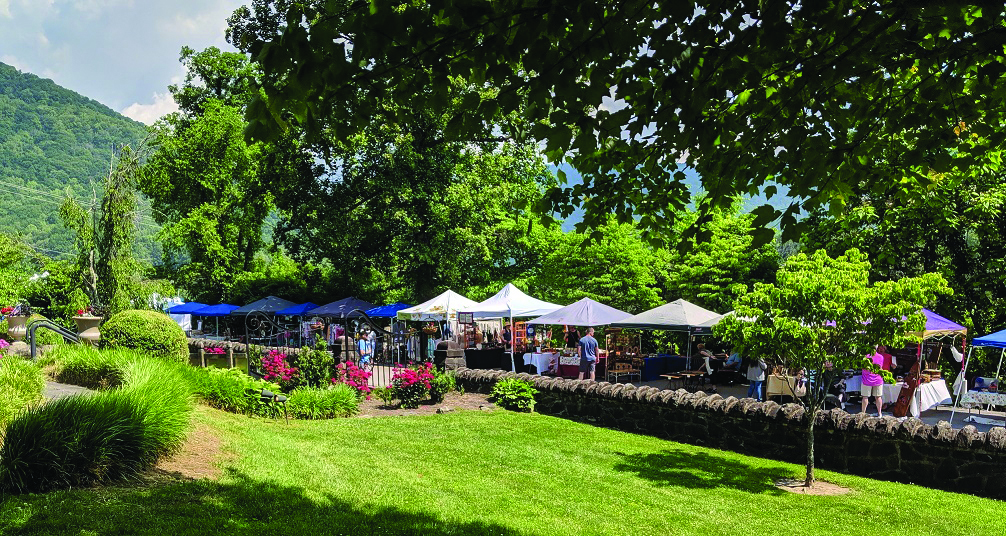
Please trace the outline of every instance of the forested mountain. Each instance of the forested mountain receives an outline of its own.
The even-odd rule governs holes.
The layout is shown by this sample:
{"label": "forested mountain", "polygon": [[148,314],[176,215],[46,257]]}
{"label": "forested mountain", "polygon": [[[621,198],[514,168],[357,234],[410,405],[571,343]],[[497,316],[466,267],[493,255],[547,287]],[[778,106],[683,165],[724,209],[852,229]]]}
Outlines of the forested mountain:
{"label": "forested mountain", "polygon": [[[135,146],[144,139],[147,130],[144,126],[91,99],[59,86],[53,82],[0,63],[0,231],[19,233],[37,250],[54,257],[65,258],[72,250],[72,234],[63,227],[58,218],[59,203],[68,193],[79,200],[87,207],[94,197],[101,198],[97,186],[108,172],[113,148],[127,143]],[[148,259],[154,246],[151,237],[157,229],[148,216],[140,215],[138,256]]]}

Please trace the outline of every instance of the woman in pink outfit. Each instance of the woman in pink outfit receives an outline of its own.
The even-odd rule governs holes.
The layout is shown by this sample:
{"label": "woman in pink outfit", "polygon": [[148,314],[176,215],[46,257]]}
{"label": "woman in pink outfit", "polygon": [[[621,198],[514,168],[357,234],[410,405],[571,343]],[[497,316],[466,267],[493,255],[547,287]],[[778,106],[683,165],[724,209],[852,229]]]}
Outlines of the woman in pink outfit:
{"label": "woman in pink outfit", "polygon": [[[882,408],[883,402],[882,398],[883,390],[883,380],[882,376],[867,369],[862,369],[862,384],[861,388],[862,404],[862,412],[866,413],[869,402],[869,397],[873,396],[876,405],[878,418],[882,416]],[[872,362],[878,366],[883,366],[884,362],[884,357],[875,351],[872,355],[867,356]]]}

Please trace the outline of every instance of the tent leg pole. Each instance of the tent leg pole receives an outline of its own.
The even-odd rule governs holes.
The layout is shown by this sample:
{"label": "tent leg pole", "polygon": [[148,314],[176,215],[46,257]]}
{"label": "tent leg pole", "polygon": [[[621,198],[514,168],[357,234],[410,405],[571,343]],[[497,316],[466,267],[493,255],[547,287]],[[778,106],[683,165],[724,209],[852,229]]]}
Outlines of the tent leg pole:
{"label": "tent leg pole", "polygon": [[689,371],[691,370],[691,360],[692,356],[691,347],[692,338],[691,333],[686,331],[687,339],[687,362],[686,366]]}
{"label": "tent leg pole", "polygon": [[515,343],[516,337],[515,326],[513,320],[512,311],[510,317],[511,339],[511,371],[516,373],[515,362]]}
{"label": "tent leg pole", "polygon": [[955,388],[957,397],[955,401],[950,420],[950,424],[952,425],[956,410],[959,405],[963,393],[967,388],[966,372],[970,362],[970,358],[973,350],[973,345],[968,350],[966,361],[960,374],[962,381],[960,389]]}

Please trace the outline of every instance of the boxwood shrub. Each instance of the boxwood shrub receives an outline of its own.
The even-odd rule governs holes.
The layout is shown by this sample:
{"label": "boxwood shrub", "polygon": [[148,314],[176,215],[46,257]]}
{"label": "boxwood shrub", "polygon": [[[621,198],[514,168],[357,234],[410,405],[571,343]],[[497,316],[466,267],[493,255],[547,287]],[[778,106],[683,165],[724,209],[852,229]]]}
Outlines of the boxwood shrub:
{"label": "boxwood shrub", "polygon": [[101,348],[128,348],[138,350],[157,358],[184,363],[188,362],[189,354],[187,339],[182,329],[167,315],[158,311],[126,310],[115,314],[101,326]]}

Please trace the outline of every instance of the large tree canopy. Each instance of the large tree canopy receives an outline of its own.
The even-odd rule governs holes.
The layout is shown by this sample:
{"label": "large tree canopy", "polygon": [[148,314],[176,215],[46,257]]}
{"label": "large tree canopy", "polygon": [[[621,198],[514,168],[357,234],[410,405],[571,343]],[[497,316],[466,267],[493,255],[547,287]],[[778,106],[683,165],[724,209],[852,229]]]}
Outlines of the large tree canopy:
{"label": "large tree canopy", "polygon": [[[262,92],[248,107],[250,137],[274,137],[287,123],[298,123],[315,137],[333,131],[342,137],[361,130],[377,116],[399,121],[408,109],[449,113],[459,79],[485,90],[465,95],[446,132],[462,140],[497,122],[507,135],[543,141],[552,160],[568,159],[583,174],[583,183],[550,189],[540,208],[567,216],[576,205],[584,207],[584,225],[601,226],[613,211],[624,223],[636,216],[643,231],[666,231],[689,198],[676,162],[683,162],[701,172],[709,206],[730,204],[735,193],[774,192],[777,184],[786,185],[798,202],[782,213],[766,205],[756,211],[759,228],[779,217],[790,239],[800,230],[799,209],[842,208],[854,187],[884,189],[896,183],[898,196],[910,198],[930,182],[931,172],[968,169],[1006,139],[1003,38],[1006,34],[1003,5],[981,8],[952,3],[912,0],[843,0],[793,3],[786,0],[672,2],[587,0],[580,2],[455,0],[402,2],[398,0],[320,1],[257,0],[233,16],[229,37],[263,67]],[[529,122],[506,126],[504,119],[519,111]],[[768,241],[772,231],[761,229],[759,239]]]}

